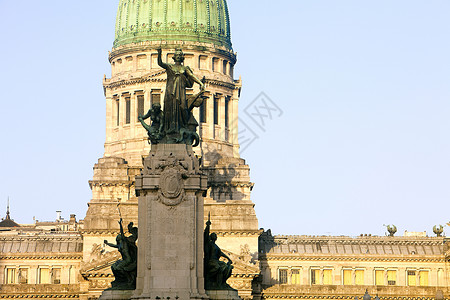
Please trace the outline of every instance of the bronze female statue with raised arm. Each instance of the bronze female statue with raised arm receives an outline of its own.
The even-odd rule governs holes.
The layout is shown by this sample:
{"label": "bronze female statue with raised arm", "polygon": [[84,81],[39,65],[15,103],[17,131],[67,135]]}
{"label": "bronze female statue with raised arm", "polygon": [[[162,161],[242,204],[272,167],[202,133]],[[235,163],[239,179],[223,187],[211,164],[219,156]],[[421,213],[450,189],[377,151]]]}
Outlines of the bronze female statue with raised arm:
{"label": "bronze female statue with raised arm", "polygon": [[[165,137],[162,142],[169,143],[186,143],[188,144],[193,142],[198,143],[198,136],[195,131],[198,124],[191,112],[194,106],[200,106],[202,101],[198,101],[203,93],[205,89],[204,83],[196,77],[188,66],[184,66],[184,55],[181,49],[176,49],[173,59],[175,64],[164,63],[162,59],[162,50],[158,47],[158,64],[167,71],[167,81],[164,101],[163,116],[164,114],[163,129],[163,133]],[[186,95],[186,89],[193,87],[194,83],[200,84],[200,93],[189,99]]]}

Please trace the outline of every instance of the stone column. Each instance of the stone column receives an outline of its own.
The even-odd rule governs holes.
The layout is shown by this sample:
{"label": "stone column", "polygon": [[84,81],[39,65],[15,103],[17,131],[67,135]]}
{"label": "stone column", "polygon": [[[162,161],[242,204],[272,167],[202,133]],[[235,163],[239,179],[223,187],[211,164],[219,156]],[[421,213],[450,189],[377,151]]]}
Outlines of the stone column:
{"label": "stone column", "polygon": [[204,288],[203,263],[203,239],[204,221],[203,195],[207,189],[207,176],[200,171],[199,160],[195,156],[191,146],[179,144],[159,144],[153,145],[149,156],[144,161],[144,168],[141,176],[136,177],[136,191],[139,198],[138,212],[139,228],[138,253],[138,274],[136,290],[132,299],[178,299],[183,300],[207,298]]}
{"label": "stone column", "polygon": [[238,113],[239,97],[239,93],[237,88],[233,92],[233,96],[231,97],[229,109],[230,110],[229,115],[230,129],[229,127],[230,133],[230,137],[229,141],[233,144],[233,151],[234,157],[240,157],[239,150],[238,131],[239,133],[238,122]]}

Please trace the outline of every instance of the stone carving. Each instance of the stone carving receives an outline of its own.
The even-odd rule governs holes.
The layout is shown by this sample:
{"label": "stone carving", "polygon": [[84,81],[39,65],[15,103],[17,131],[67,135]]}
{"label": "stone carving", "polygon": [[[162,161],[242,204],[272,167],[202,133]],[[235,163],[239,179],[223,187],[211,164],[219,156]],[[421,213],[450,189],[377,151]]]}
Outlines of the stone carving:
{"label": "stone carving", "polygon": [[103,242],[107,245],[111,247],[117,248],[122,257],[111,266],[111,269],[116,279],[111,284],[112,287],[107,290],[134,290],[136,287],[137,263],[137,250],[136,241],[138,237],[138,228],[133,226],[133,222],[130,222],[128,226],[129,237],[125,236],[122,225],[123,221],[121,217],[119,221],[120,233],[116,238],[117,245],[110,243],[106,240]]}
{"label": "stone carving", "polygon": [[[198,124],[192,113],[192,109],[201,105],[205,98],[203,95],[205,91],[205,84],[197,78],[189,67],[184,65],[184,55],[182,49],[176,49],[173,59],[175,64],[164,63],[162,59],[162,50],[158,47],[158,65],[166,70],[167,76],[167,80],[163,111],[162,113],[159,106],[153,107],[146,115],[139,118],[142,124],[147,131],[152,144],[162,143],[167,144],[185,144],[198,146],[200,139],[196,131]],[[186,92],[186,88],[192,88],[195,82],[200,86],[200,92],[193,96],[187,97]],[[150,117],[153,125],[149,126],[142,121],[146,118]]]}
{"label": "stone carving", "polygon": [[179,204],[183,201],[184,195],[184,187],[182,175],[176,168],[172,167],[164,170],[161,175],[160,179],[159,190],[159,198],[162,203],[169,206],[175,206]]}
{"label": "stone carving", "polygon": [[[139,115],[138,119],[142,125],[147,131],[149,138],[152,144],[157,144],[161,139],[163,135],[163,125],[164,115],[162,111],[161,112],[161,107],[160,103],[153,103],[151,109],[143,116]],[[150,118],[151,122],[151,127],[143,121]]]}
{"label": "stone carving", "polygon": [[94,262],[92,261],[98,260],[104,255],[105,251],[102,246],[103,245],[99,245],[95,243],[92,246],[92,248],[90,256],[89,262]]}
{"label": "stone carving", "polygon": [[240,249],[240,254],[239,258],[243,261],[250,263],[252,259],[252,258],[249,246],[250,245],[246,244],[240,246],[241,250]]}
{"label": "stone carving", "polygon": [[436,237],[441,237],[444,230],[443,231],[443,226],[441,225],[440,224],[438,228],[436,224],[433,228],[433,232],[438,236]]}
{"label": "stone carving", "polygon": [[[204,266],[205,288],[207,290],[235,290],[226,283],[227,279],[231,276],[233,267],[231,259],[224,253],[221,250],[216,244],[217,236],[214,232],[210,234],[210,224],[211,226],[210,217],[208,219],[204,233]],[[226,263],[220,260],[221,256],[225,258],[229,261]]]}

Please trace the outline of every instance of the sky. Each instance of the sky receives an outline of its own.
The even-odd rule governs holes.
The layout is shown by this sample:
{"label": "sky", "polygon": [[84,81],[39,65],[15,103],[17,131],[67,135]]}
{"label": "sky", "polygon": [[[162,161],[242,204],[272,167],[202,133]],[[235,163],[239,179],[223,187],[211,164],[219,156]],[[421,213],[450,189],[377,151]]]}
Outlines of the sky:
{"label": "sky", "polygon": [[[450,176],[450,38],[449,1],[383,0],[290,0],[280,1],[258,0],[228,0],[231,19],[233,48],[239,58],[234,73],[236,78],[242,75],[243,87],[240,102],[241,125],[253,131],[255,139],[240,150],[251,169],[251,180],[256,184],[251,195],[261,227],[276,234],[303,235],[385,235],[387,223],[396,225],[400,236],[406,231],[425,231],[432,236],[432,226],[449,222]],[[1,65],[0,80],[1,99],[0,120],[0,215],[4,216],[9,196],[12,217],[18,223],[32,223],[34,217],[39,220],[54,220],[58,209],[67,220],[72,212],[80,219],[84,218],[91,195],[88,182],[92,177],[94,164],[102,157],[105,138],[105,102],[102,85],[103,75],[110,76],[110,66],[107,58],[112,46],[118,0],[38,1],[33,0],[15,1],[0,0]],[[264,119],[264,126],[252,113],[262,98],[277,109]]]}

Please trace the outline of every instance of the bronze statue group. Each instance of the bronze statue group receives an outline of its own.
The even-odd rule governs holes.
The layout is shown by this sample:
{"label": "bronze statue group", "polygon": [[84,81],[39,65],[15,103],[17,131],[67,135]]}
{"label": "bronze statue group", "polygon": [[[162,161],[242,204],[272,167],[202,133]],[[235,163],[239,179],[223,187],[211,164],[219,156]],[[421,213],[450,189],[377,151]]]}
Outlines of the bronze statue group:
{"label": "bronze statue group", "polygon": [[[184,55],[181,49],[177,49],[173,57],[175,64],[170,64],[162,62],[162,50],[158,47],[158,64],[167,71],[167,80],[163,111],[160,103],[153,103],[149,111],[145,115],[137,117],[148,133],[149,141],[153,144],[163,143],[168,144],[185,144],[195,146],[199,144],[200,139],[196,131],[198,124],[192,113],[192,108],[201,106],[205,99],[203,95],[205,91],[205,84],[196,77],[188,66],[184,66]],[[116,245],[105,240],[106,245],[117,248],[122,257],[111,266],[115,279],[111,284],[111,290],[132,290],[136,289],[137,265],[137,248],[136,243],[138,236],[138,228],[134,227],[132,222],[128,224],[128,234],[125,235],[122,224],[123,220],[119,219],[120,233],[116,238]],[[205,289],[210,290],[223,290],[232,289],[226,282],[231,275],[233,267],[231,259],[216,245],[217,235],[209,232],[211,223],[208,217],[204,234],[204,267]],[[200,86],[200,92],[188,97],[186,93],[186,88],[192,88],[195,82]],[[149,117],[151,121],[151,126],[143,122]],[[221,257],[227,258],[228,262],[220,261]]]}

